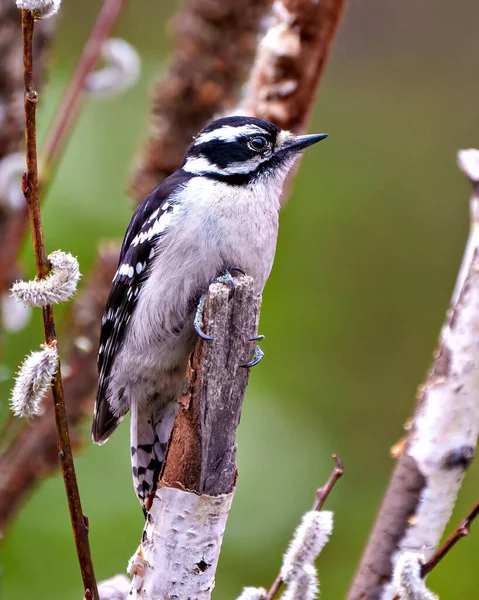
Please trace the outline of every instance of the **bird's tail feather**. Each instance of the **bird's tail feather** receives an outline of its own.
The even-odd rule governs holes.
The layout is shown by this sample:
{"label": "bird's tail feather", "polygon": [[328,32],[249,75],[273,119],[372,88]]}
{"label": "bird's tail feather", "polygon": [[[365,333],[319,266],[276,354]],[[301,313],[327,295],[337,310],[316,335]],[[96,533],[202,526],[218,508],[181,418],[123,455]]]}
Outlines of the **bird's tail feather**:
{"label": "bird's tail feather", "polygon": [[130,409],[131,413],[130,432],[132,469],[135,490],[140,501],[143,505],[150,494],[156,490],[159,475],[170,433],[173,426],[179,405],[175,399],[169,399],[164,403],[156,401],[150,405],[150,409],[138,409],[136,400],[132,398]]}

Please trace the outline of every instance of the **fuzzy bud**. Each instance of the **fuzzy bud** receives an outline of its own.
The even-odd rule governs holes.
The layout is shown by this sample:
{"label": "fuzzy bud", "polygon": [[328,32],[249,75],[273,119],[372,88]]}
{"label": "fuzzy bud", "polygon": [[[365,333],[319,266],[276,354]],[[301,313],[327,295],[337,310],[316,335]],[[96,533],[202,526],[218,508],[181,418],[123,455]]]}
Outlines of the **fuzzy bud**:
{"label": "fuzzy bud", "polygon": [[415,552],[403,552],[398,558],[396,562],[393,574],[393,587],[400,600],[438,600],[438,597],[426,588],[424,580],[421,576],[421,569],[424,559],[423,555]]}
{"label": "fuzzy bud", "polygon": [[141,61],[138,53],[134,47],[123,39],[112,38],[105,41],[102,47],[102,55],[105,65],[102,69],[89,73],[85,82],[85,86],[88,92],[97,97],[110,97],[119,94],[123,92],[137,83],[140,75],[141,67]]}
{"label": "fuzzy bud", "polygon": [[288,582],[290,578],[294,577],[295,572],[307,565],[312,565],[319,554],[327,542],[332,531],[333,525],[333,513],[330,511],[309,511],[304,515],[301,523],[295,532],[289,547],[283,558],[283,563],[280,574],[284,581]]}
{"label": "fuzzy bud", "polygon": [[35,19],[42,19],[50,17],[57,13],[61,4],[61,0],[16,0],[16,4],[19,9],[31,11],[31,12]]}
{"label": "fuzzy bud", "polygon": [[42,345],[42,351],[31,353],[20,367],[10,399],[11,407],[15,415],[19,417],[31,417],[40,414],[40,405],[49,387],[57,369],[58,355],[56,343],[49,345]]}
{"label": "fuzzy bud", "polygon": [[236,600],[265,600],[267,595],[267,591],[263,588],[245,587],[240,595]]}
{"label": "fuzzy bud", "polygon": [[291,579],[286,590],[281,597],[281,600],[313,600],[318,597],[319,589],[319,582],[318,584],[316,569],[311,565],[306,565],[300,569],[296,570],[294,578]]}
{"label": "fuzzy bud", "polygon": [[80,276],[78,260],[70,254],[59,251],[55,251],[50,254],[48,258],[52,265],[52,270],[46,278],[42,279],[36,279],[32,281],[19,281],[14,284],[11,291],[16,300],[30,307],[42,307],[53,304],[64,302],[70,299],[76,291],[77,286]]}

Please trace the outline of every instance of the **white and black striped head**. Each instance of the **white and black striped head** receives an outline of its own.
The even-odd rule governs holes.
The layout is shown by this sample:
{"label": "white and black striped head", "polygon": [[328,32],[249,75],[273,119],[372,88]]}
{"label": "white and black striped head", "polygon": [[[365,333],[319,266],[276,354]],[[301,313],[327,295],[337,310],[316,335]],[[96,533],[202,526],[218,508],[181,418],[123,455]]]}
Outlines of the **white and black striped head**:
{"label": "white and black striped head", "polygon": [[212,122],[199,133],[186,153],[183,170],[194,175],[200,175],[223,181],[235,185],[245,184],[258,178],[287,172],[301,152],[309,146],[326,138],[326,134],[295,136],[292,132],[282,130],[271,122],[252,117],[234,116],[219,119]]}

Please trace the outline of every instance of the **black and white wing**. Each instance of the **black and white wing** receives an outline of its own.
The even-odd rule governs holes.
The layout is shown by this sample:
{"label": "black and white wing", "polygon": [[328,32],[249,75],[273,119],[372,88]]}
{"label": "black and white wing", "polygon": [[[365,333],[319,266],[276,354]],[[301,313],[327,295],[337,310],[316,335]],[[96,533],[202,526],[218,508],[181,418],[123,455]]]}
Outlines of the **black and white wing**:
{"label": "black and white wing", "polygon": [[167,214],[172,211],[176,203],[174,197],[176,192],[184,186],[191,177],[180,169],[166,179],[146,197],[136,210],[128,227],[123,241],[118,268],[113,280],[110,292],[103,315],[98,358],[99,383],[92,426],[92,437],[94,442],[100,444],[105,442],[125,414],[114,414],[111,408],[108,395],[109,381],[114,362],[124,341],[129,322],[134,311],[141,288],[148,277],[158,238],[165,233],[168,220]]}

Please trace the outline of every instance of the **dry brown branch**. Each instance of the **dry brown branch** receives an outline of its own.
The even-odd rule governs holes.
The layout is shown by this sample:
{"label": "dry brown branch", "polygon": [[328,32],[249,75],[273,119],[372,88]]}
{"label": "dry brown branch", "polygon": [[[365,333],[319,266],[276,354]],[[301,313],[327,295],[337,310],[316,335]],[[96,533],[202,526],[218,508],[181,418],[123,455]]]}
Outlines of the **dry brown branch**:
{"label": "dry brown branch", "polygon": [[348,595],[348,600],[386,600],[395,596],[390,580],[401,552],[426,552],[426,559],[434,553],[449,519],[466,470],[474,457],[479,431],[479,403],[477,366],[479,362],[479,348],[476,342],[476,329],[479,316],[479,197],[476,192],[479,178],[479,152],[474,150],[459,152],[460,164],[473,183],[474,191],[470,201],[471,217],[471,230],[446,321],[442,329],[437,350],[425,384],[420,386],[414,417],[408,425],[407,439],[395,447],[395,457],[399,457],[377,518]]}
{"label": "dry brown branch", "polygon": [[[344,472],[343,464],[339,456],[333,455],[336,464],[324,486],[318,489],[316,493],[316,497],[312,509],[314,511],[320,511],[327,499],[333,488]],[[276,578],[268,592],[265,600],[273,600],[276,596],[284,582],[280,574]]]}
{"label": "dry brown branch", "polygon": [[[45,278],[50,270],[50,264],[46,256],[41,222],[36,138],[36,109],[38,97],[34,84],[33,55],[34,17],[30,11],[22,10],[22,24],[25,98],[24,102],[26,153],[27,170],[23,178],[22,188],[29,211],[37,273],[39,279]],[[53,405],[58,438],[58,452],[68,503],[78,558],[85,590],[89,590],[94,600],[98,600],[98,593],[88,539],[88,522],[83,513],[75,471],[64,397],[60,361],[58,360],[57,370],[52,382]],[[53,306],[47,305],[42,310],[46,345],[57,345],[54,320]]]}
{"label": "dry brown branch", "polygon": [[469,535],[472,523],[479,514],[479,503],[477,503],[462,522],[444,543],[422,567],[421,572],[421,576],[424,577],[431,572],[459,540]]}
{"label": "dry brown branch", "polygon": [[132,568],[134,578],[131,592],[132,598],[161,598],[172,596],[205,600],[210,598],[224,530],[235,487],[237,474],[236,459],[236,434],[249,372],[239,365],[250,360],[255,345],[248,340],[256,333],[259,316],[260,298],[255,294],[253,281],[250,277],[242,276],[236,280],[234,296],[230,299],[230,287],[216,282],[210,286],[205,309],[204,320],[208,334],[214,337],[214,341],[206,342],[199,338],[192,357],[189,372],[189,390],[183,398],[170,440],[158,489],[152,498],[141,544],[133,563],[142,566]]}
{"label": "dry brown branch", "polygon": [[[116,268],[118,260],[118,249],[115,245],[101,249],[86,287],[74,302],[71,326],[67,329],[72,333],[69,343],[62,343],[63,348],[69,347],[67,364],[69,373],[64,379],[64,386],[72,443],[77,449],[81,444],[79,424],[84,417],[91,416],[93,404],[92,396],[97,384],[96,360],[101,318],[110,288],[112,275]],[[53,403],[45,403],[45,411],[42,416],[31,421],[20,431],[6,450],[0,456],[0,540],[11,521],[35,485],[58,468],[58,439],[53,412]]]}
{"label": "dry brown branch", "polygon": [[[12,0],[0,0],[0,149],[0,161],[11,154],[18,152],[23,148],[24,139],[23,88],[22,40],[20,34],[21,14]],[[17,253],[14,243],[19,229],[25,232],[24,218],[20,218],[21,211],[11,208],[6,201],[0,203],[0,245],[2,249],[0,256],[0,294],[9,288],[15,276],[14,270],[17,258]],[[54,19],[39,22],[34,41],[35,70],[38,90],[45,78],[45,67],[49,52],[49,47],[54,27]],[[0,184],[0,197],[5,193],[3,180]]]}
{"label": "dry brown branch", "polygon": [[165,77],[161,78],[155,86],[152,95],[152,108],[147,138],[136,161],[130,184],[132,194],[139,201],[166,177],[180,166],[186,149],[190,144],[193,136],[215,116],[229,109],[235,104],[238,87],[244,81],[250,68],[256,46],[259,23],[271,5],[271,0],[248,0],[241,2],[234,0],[187,0],[184,9],[174,18],[175,53]]}

